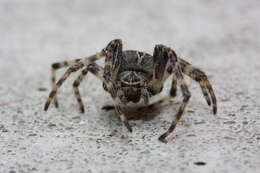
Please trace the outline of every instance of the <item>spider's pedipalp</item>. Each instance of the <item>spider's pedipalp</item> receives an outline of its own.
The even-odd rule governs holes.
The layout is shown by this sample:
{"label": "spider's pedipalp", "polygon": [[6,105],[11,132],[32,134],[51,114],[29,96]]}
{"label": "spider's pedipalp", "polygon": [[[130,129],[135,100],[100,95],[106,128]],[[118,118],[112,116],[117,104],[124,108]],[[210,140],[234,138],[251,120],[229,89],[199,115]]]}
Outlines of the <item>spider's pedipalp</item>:
{"label": "spider's pedipalp", "polygon": [[192,65],[184,60],[179,58],[179,63],[181,67],[183,73],[187,75],[193,79],[194,80],[198,82],[199,82],[200,86],[202,90],[202,92],[209,106],[213,103],[213,113],[216,114],[217,112],[217,102],[216,97],[213,90],[211,85],[206,74],[204,72],[197,68],[192,66]]}

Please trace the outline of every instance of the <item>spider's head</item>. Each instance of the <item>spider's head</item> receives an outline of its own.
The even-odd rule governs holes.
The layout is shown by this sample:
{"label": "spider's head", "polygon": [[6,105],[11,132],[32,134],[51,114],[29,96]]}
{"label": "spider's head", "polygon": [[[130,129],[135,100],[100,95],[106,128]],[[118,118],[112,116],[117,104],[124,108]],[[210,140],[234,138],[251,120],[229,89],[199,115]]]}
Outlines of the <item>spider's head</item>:
{"label": "spider's head", "polygon": [[124,96],[124,98],[127,102],[131,102],[135,103],[139,102],[142,97],[142,93],[141,91],[145,84],[146,80],[147,80],[145,75],[141,72],[135,71],[124,71],[119,74],[119,80],[121,84],[121,88],[123,92]]}

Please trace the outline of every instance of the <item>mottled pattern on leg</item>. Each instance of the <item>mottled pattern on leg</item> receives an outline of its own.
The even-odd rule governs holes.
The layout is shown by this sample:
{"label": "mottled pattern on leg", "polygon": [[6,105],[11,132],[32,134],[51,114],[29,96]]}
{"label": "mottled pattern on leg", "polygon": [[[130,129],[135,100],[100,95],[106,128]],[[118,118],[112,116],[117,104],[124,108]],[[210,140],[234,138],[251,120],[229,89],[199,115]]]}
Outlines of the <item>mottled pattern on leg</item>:
{"label": "mottled pattern on leg", "polygon": [[104,76],[103,78],[104,70],[101,66],[100,66],[95,63],[93,63],[89,65],[88,70],[98,78],[102,81],[104,81]]}
{"label": "mottled pattern on leg", "polygon": [[97,77],[103,81],[103,68],[99,66],[95,63],[90,64],[87,68],[85,68],[74,82],[73,84],[73,88],[75,96],[79,105],[80,112],[83,113],[85,112],[84,107],[79,90],[79,86],[84,77],[85,76],[86,76],[88,71],[89,71]]}
{"label": "mottled pattern on leg", "polygon": [[170,96],[175,97],[177,93],[177,78],[175,74],[173,74],[172,82],[170,92]]}
{"label": "mottled pattern on leg", "polygon": [[132,128],[129,123],[127,119],[127,118],[122,111],[119,100],[116,99],[115,102],[115,106],[114,104],[116,112],[119,116],[120,119],[128,130],[130,132],[132,132]]}
{"label": "mottled pattern on leg", "polygon": [[[61,68],[69,66],[75,64],[81,60],[82,59],[74,59],[76,60],[66,61],[53,63],[51,67],[51,77],[52,89],[54,88],[56,81],[56,71]],[[58,102],[57,97],[56,95],[53,99],[54,101],[55,107],[58,107]]]}
{"label": "mottled pattern on leg", "polygon": [[191,64],[186,61],[182,59],[179,59],[179,63],[181,67],[183,73],[187,75],[193,79],[194,80],[198,82],[199,82],[203,94],[205,99],[206,99],[208,105],[212,105],[210,104],[213,103],[213,113],[216,114],[217,112],[217,102],[216,97],[213,90],[211,85],[206,74],[204,72],[197,68],[192,66]]}
{"label": "mottled pattern on leg", "polygon": [[75,81],[74,80],[73,87],[74,93],[76,98],[79,105],[80,112],[83,113],[85,112],[83,103],[82,102],[81,96],[79,90],[79,86],[81,82],[85,75],[87,75],[88,69],[89,68],[85,68],[85,69],[81,71],[81,73]]}
{"label": "mottled pattern on leg", "polygon": [[116,79],[119,68],[121,64],[123,52],[123,47],[122,42],[120,39],[116,39],[114,40],[113,40],[107,45],[105,49],[106,53],[105,63],[104,72],[104,77],[106,81],[111,80],[115,81],[114,80]]}
{"label": "mottled pattern on leg", "polygon": [[184,112],[186,106],[188,102],[191,95],[188,89],[188,87],[184,80],[183,76],[180,70],[180,69],[176,71],[176,75],[183,95],[183,100],[179,109],[175,117],[175,120],[173,120],[169,129],[163,134],[159,137],[159,140],[165,143],[167,142],[165,138],[174,130],[177,124]]}
{"label": "mottled pattern on leg", "polygon": [[[88,67],[89,65],[95,61],[104,57],[105,55],[106,54],[102,51],[98,53],[96,53],[96,54],[86,58],[82,59],[78,59],[70,61],[66,61],[59,63],[54,63],[52,66],[52,80],[53,86],[49,96],[48,99],[45,104],[44,109],[46,112],[48,109],[49,105],[53,99],[56,100],[56,103],[54,104],[58,105],[56,97],[57,90],[67,78],[71,73],[76,71],[83,67],[84,66]],[[56,76],[56,70],[63,67],[69,66],[70,65],[71,65],[67,71],[64,74],[59,81],[55,84]]]}
{"label": "mottled pattern on leg", "polygon": [[81,63],[77,63],[79,64],[76,64],[70,67],[63,75],[60,79],[54,86],[51,92],[50,93],[48,98],[45,104],[44,109],[46,111],[47,111],[50,104],[53,99],[56,95],[58,89],[69,76],[72,72],[74,72],[78,70],[84,66],[85,65]]}

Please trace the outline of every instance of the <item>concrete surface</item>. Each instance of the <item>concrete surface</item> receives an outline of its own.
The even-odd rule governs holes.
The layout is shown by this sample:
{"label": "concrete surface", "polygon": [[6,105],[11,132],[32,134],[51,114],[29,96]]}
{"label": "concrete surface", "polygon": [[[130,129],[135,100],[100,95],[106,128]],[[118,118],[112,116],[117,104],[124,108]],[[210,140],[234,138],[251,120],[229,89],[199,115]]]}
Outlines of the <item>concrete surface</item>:
{"label": "concrete surface", "polygon": [[[0,172],[107,172],[111,173],[128,172],[224,172],[229,173],[260,172],[260,64],[259,60],[260,40],[259,30],[260,4],[258,0],[227,0],[167,1],[146,0],[142,1],[90,1],[80,0],[76,1],[66,0],[61,1],[47,0],[0,0],[0,7],[0,168]],[[91,75],[87,76],[81,86],[81,90],[86,110],[84,115],[80,115],[72,90],[72,82],[76,75],[72,75],[59,92],[60,107],[57,111],[52,105],[47,113],[42,110],[50,88],[50,64],[57,61],[87,56],[98,51],[114,38],[122,38],[126,48],[143,50],[152,53],[155,44],[161,43],[171,46],[179,55],[205,71],[209,76],[217,96],[219,109],[217,116],[213,116],[212,111],[206,104],[198,85],[187,78],[192,94],[192,98],[187,108],[187,112],[173,134],[168,139],[168,144],[160,143],[157,139],[168,127],[175,114],[181,99],[180,93],[172,102],[162,105],[159,110],[143,118],[129,121],[134,130],[133,134],[128,133],[112,112],[104,112],[99,108],[112,102],[110,96],[102,90],[101,82]],[[168,94],[169,80],[164,91],[158,98]]]}

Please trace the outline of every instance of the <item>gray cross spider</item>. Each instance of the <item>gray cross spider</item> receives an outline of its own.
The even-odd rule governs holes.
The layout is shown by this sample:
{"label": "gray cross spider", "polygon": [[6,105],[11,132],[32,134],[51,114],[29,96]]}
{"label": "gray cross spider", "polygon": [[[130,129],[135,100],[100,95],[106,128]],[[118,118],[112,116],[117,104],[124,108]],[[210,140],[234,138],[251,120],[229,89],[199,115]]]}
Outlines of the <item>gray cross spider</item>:
{"label": "gray cross spider", "polygon": [[[78,102],[81,113],[84,113],[84,108],[79,91],[79,87],[80,83],[84,77],[89,71],[102,81],[104,90],[110,93],[111,97],[113,98],[114,106],[105,106],[104,109],[115,109],[116,112],[121,120],[129,131],[132,132],[132,129],[128,122],[127,118],[122,111],[122,106],[129,102],[137,103],[143,100],[146,105],[143,110],[144,112],[157,107],[162,103],[168,101],[176,96],[177,84],[179,85],[183,96],[183,100],[177,113],[168,130],[158,138],[162,142],[167,142],[165,138],[174,130],[183,113],[191,95],[187,85],[184,79],[183,74],[187,75],[191,78],[199,83],[203,94],[209,106],[213,103],[213,113],[216,114],[217,110],[217,101],[211,85],[205,73],[199,69],[194,67],[189,63],[178,57],[172,48],[162,45],[156,45],[154,49],[153,56],[143,52],[130,50],[123,51],[121,39],[114,39],[107,46],[98,53],[86,58],[67,61],[52,64],[52,90],[49,95],[48,99],[45,104],[44,109],[46,112],[52,100],[57,108],[58,104],[56,94],[58,89],[69,76],[73,72],[75,72],[84,67],[84,68],[73,84],[74,93]],[[162,91],[163,84],[170,75],[172,75],[172,84],[169,96],[166,97],[152,104],[148,105],[150,96],[151,97],[158,94]],[[70,66],[57,83],[55,78],[57,69]],[[105,57],[105,63],[104,68],[96,64],[95,61],[100,59]]]}

